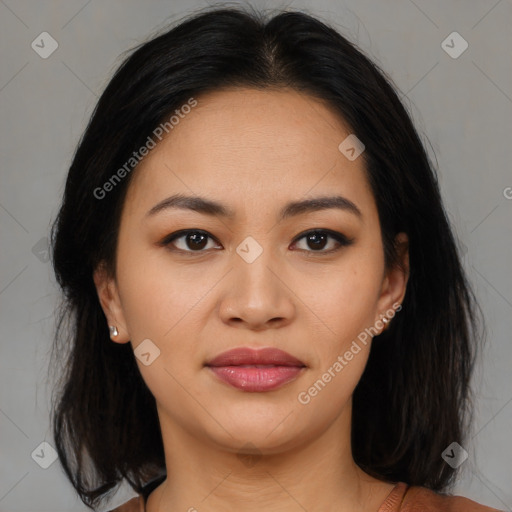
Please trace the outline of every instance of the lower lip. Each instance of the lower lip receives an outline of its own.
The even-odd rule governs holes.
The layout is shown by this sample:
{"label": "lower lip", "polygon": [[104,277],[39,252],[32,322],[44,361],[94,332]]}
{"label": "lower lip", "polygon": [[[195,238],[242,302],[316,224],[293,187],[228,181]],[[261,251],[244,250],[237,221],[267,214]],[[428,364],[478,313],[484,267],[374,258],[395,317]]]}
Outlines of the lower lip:
{"label": "lower lip", "polygon": [[237,366],[209,367],[216,376],[228,384],[238,389],[249,392],[261,392],[274,390],[295,379],[304,367],[288,366],[279,366],[259,367],[251,365],[245,366]]}

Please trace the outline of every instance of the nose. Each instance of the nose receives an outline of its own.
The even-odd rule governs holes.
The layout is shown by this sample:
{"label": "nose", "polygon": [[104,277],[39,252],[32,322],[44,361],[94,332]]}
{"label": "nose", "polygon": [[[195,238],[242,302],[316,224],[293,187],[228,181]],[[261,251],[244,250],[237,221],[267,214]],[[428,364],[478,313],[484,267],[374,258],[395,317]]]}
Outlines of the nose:
{"label": "nose", "polygon": [[232,326],[258,331],[285,326],[292,322],[296,309],[295,296],[293,292],[293,286],[286,282],[286,274],[280,265],[272,255],[270,250],[263,250],[262,254],[255,260],[249,263],[235,253],[233,259],[233,267],[226,277],[223,287],[219,313],[223,322]]}

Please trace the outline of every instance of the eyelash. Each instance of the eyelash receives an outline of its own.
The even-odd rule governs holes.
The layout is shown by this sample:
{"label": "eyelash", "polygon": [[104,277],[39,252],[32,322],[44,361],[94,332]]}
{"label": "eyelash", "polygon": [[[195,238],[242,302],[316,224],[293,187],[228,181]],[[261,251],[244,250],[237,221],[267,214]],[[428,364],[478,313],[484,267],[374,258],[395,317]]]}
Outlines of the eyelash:
{"label": "eyelash", "polygon": [[[310,235],[315,234],[325,234],[334,239],[339,243],[338,247],[326,251],[324,250],[315,251],[311,250],[301,250],[307,253],[318,254],[331,254],[341,249],[350,245],[354,242],[354,239],[350,239],[341,233],[326,229],[314,229],[300,234],[294,239],[293,244]],[[174,248],[170,247],[174,241],[187,235],[192,233],[205,235],[217,243],[219,243],[216,239],[207,232],[199,229],[190,229],[186,230],[181,230],[166,236],[159,244],[174,252],[179,252],[187,254],[198,254],[208,252],[202,249],[197,251]]]}

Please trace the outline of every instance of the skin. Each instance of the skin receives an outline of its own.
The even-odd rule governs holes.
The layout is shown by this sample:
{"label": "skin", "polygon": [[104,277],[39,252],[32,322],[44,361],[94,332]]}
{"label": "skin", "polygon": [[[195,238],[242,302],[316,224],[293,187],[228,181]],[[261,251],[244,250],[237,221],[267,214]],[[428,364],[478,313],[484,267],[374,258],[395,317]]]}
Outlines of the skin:
{"label": "skin", "polygon": [[[145,339],[150,339],[161,353],[148,367],[136,358],[143,379],[155,397],[163,436],[168,479],[150,494],[146,511],[192,510],[211,511],[377,511],[394,485],[371,478],[354,463],[350,443],[352,395],[366,364],[370,342],[305,406],[296,397],[319,379],[365,328],[373,327],[405,294],[408,275],[407,237],[400,233],[398,239],[403,268],[385,269],[380,224],[374,198],[367,180],[362,156],[350,162],[337,147],[352,132],[324,102],[288,89],[273,90],[229,89],[197,97],[198,105],[155,147],[134,172],[122,213],[114,277],[99,267],[94,274],[98,295],[109,324],[120,330],[113,342],[131,343],[134,349]],[[275,391],[255,393],[244,392],[219,381],[203,364],[222,352],[238,346],[282,348],[308,365],[298,378]],[[168,209],[147,217],[148,210],[175,192],[218,200],[235,211],[233,219],[210,216],[189,210]],[[355,202],[363,216],[336,209],[308,212],[279,221],[278,212],[287,202],[337,194]],[[340,245],[330,237],[320,248],[298,236],[311,229],[330,229],[355,240],[352,244],[327,253]],[[166,247],[158,243],[168,235],[181,229],[203,229],[211,236],[199,250],[184,236]],[[250,264],[238,255],[235,249],[250,235],[264,251]],[[239,455],[253,453],[254,459],[243,460]]]}

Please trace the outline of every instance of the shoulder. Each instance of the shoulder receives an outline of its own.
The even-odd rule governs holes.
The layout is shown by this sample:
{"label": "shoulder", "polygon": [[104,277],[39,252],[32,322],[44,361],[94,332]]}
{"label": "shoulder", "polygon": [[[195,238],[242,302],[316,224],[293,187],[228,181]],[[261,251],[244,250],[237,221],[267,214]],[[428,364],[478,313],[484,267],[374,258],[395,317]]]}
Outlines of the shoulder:
{"label": "shoulder", "polygon": [[414,486],[407,488],[400,507],[398,510],[401,512],[492,512],[500,512],[496,509],[492,508],[480,504],[467,498],[459,496],[452,496],[435,492],[424,487]]}
{"label": "shoulder", "polygon": [[144,500],[142,495],[139,495],[107,512],[145,512],[145,505]]}

